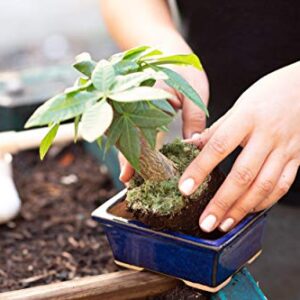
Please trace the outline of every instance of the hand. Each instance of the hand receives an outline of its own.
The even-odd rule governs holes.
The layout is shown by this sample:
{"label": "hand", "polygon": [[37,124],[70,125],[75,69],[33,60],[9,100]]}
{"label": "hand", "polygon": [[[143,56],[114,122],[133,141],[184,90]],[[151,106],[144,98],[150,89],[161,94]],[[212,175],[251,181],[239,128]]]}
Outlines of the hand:
{"label": "hand", "polygon": [[[182,109],[182,113],[183,127],[182,129],[184,138],[190,138],[193,136],[197,136],[204,130],[206,123],[206,117],[204,112],[190,100],[172,88],[162,81],[158,81],[155,86],[159,88],[163,89],[176,96],[176,100],[169,101],[176,110]],[[175,68],[171,68],[182,75],[193,87],[199,94],[206,105],[207,105],[209,96],[209,90],[208,81],[205,73],[196,69],[192,67],[179,67]],[[119,158],[121,170],[120,176],[120,180],[125,183],[128,182],[135,172],[123,155],[119,152]]]}
{"label": "hand", "polygon": [[249,213],[265,209],[277,202],[289,189],[295,179],[300,163],[300,62],[291,65],[276,71],[260,79],[241,96],[231,110],[209,128],[204,131],[198,139],[194,140],[197,145],[202,144],[203,148],[201,152],[185,171],[180,180],[179,187],[183,194],[190,195],[203,181],[212,170],[239,145],[244,148],[236,160],[229,174],[200,217],[200,228],[209,233],[219,226],[222,231],[228,231]]}

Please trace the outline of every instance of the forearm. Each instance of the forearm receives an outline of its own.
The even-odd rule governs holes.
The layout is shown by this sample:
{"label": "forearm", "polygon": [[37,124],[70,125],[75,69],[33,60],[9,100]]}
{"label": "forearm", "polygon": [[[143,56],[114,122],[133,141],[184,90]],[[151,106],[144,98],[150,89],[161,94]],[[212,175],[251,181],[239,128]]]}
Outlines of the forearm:
{"label": "forearm", "polygon": [[103,17],[112,36],[121,49],[126,49],[143,44],[158,47],[168,53],[190,53],[191,49],[179,33],[176,28],[171,17],[170,11],[166,0],[100,0]]}
{"label": "forearm", "polygon": [[[124,50],[141,45],[155,46],[167,54],[187,54],[192,52],[192,50],[177,30],[171,16],[170,10],[168,6],[167,0],[100,0],[102,13],[105,22],[111,35],[114,39],[120,48]],[[195,89],[201,96],[205,104],[208,104],[209,92],[209,85],[205,72],[196,69],[192,67],[173,67],[174,70],[179,72]]]}

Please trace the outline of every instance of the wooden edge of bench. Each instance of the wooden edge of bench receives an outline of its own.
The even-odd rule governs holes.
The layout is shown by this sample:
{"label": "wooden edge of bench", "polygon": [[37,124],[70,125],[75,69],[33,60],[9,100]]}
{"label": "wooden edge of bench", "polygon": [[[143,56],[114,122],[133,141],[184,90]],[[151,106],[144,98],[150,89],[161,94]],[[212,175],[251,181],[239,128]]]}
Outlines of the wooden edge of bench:
{"label": "wooden edge of bench", "polygon": [[86,277],[63,282],[56,283],[25,289],[2,293],[0,293],[0,299],[3,300],[73,300],[97,300],[95,299],[108,300],[137,299],[157,295],[167,291],[177,286],[179,282],[178,280],[157,274],[144,271],[142,272],[127,270],[102,275]]}

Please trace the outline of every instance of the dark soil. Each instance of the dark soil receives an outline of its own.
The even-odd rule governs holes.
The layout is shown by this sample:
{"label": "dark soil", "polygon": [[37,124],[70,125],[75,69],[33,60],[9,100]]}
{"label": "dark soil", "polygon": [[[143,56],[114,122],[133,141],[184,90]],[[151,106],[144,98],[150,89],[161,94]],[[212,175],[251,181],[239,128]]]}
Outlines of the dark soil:
{"label": "dark soil", "polygon": [[204,210],[206,206],[213,196],[224,180],[224,175],[216,168],[211,174],[211,178],[208,183],[208,186],[197,200],[191,200],[187,199],[187,205],[183,209],[176,213],[161,216],[157,214],[147,213],[143,211],[139,210],[131,210],[135,218],[146,224],[152,228],[156,230],[161,230],[168,229],[174,231],[185,233],[191,235],[212,239],[220,237],[222,233],[216,230],[215,232],[207,234],[207,233],[201,231],[199,225],[199,217]]}
{"label": "dark soil", "polygon": [[111,252],[101,227],[90,218],[90,214],[100,203],[109,198],[115,193],[110,178],[102,167],[102,173],[97,162],[89,155],[84,152],[82,146],[74,146],[65,149],[56,155],[49,155],[44,162],[40,162],[36,151],[23,152],[14,157],[14,173],[15,181],[23,203],[21,214],[16,220],[0,227],[0,292],[46,284],[91,275],[102,274],[118,270],[113,261]]}
{"label": "dark soil", "polygon": [[195,145],[189,144],[176,139],[171,143],[164,145],[160,151],[173,163],[176,168],[178,173],[173,177],[168,180],[163,180],[158,183],[145,180],[136,173],[129,184],[126,200],[128,211],[132,213],[135,218],[155,230],[170,230],[196,236],[214,239],[220,236],[221,232],[217,231],[212,234],[207,234],[201,231],[199,225],[199,217],[205,208],[225,179],[225,176],[217,166],[200,186],[196,190],[193,194],[188,197],[182,195],[178,188],[178,181],[188,165],[196,158],[200,151]]}

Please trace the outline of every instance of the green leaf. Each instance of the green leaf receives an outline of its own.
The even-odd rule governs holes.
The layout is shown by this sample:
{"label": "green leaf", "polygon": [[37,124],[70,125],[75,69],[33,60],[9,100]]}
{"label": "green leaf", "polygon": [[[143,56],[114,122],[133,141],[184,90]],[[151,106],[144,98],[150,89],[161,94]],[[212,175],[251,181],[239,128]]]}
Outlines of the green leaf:
{"label": "green leaf", "polygon": [[74,142],[76,143],[78,139],[79,121],[80,123],[80,115],[78,116],[76,116],[74,122]]}
{"label": "green leaf", "polygon": [[78,77],[75,82],[74,85],[75,86],[79,86],[77,87],[84,86],[89,82],[91,82],[89,78],[87,77]]}
{"label": "green leaf", "polygon": [[123,103],[119,103],[115,101],[111,101],[113,102],[111,103],[113,107],[114,110],[120,114],[123,114],[124,110],[123,107]]}
{"label": "green leaf", "polygon": [[163,53],[163,52],[157,49],[151,47],[151,48],[148,49],[141,53],[138,57],[139,58],[149,57],[157,55],[162,55]]}
{"label": "green leaf", "polygon": [[124,52],[120,52],[120,53],[113,54],[108,60],[113,64],[117,64],[118,62],[122,61],[122,60],[124,56]]}
{"label": "green leaf", "polygon": [[110,104],[103,100],[91,106],[86,109],[82,116],[81,122],[81,126],[80,128],[82,136],[86,141],[91,142],[95,141],[98,137],[102,136],[109,127],[113,119],[113,110]]}
{"label": "green leaf", "polygon": [[54,97],[47,101],[36,110],[30,118],[25,125],[25,128],[36,126],[40,126],[47,125],[51,123],[56,123],[70,119],[75,117],[83,113],[83,112],[89,104],[94,103],[102,96],[99,94],[82,91],[71,95],[60,94]]}
{"label": "green leaf", "polygon": [[161,89],[150,87],[144,86],[140,86],[142,87],[137,87],[130,90],[125,91],[109,95],[109,98],[116,101],[123,102],[131,102],[149,100],[170,99],[174,99],[174,95],[171,94]]}
{"label": "green leaf", "polygon": [[130,117],[131,119],[138,127],[155,128],[162,126],[167,125],[172,121],[172,117],[160,110],[156,109],[147,109],[149,110],[142,111],[137,114],[131,114]]}
{"label": "green leaf", "polygon": [[192,101],[200,108],[205,112],[207,116],[209,115],[208,111],[205,105],[199,95],[189,83],[180,75],[172,70],[167,68],[159,67],[160,71],[161,70],[168,75],[169,79],[165,81],[167,84],[180,92]]}
{"label": "green leaf", "polygon": [[143,82],[142,82],[141,86],[146,86],[153,87],[156,82],[157,81],[153,79],[149,79],[147,80]]}
{"label": "green leaf", "polygon": [[176,111],[170,103],[166,100],[157,100],[155,101],[151,101],[151,104],[160,109],[164,111],[173,115],[177,114],[176,113]]}
{"label": "green leaf", "polygon": [[133,102],[129,103],[121,103],[122,108],[123,112],[129,113],[130,114],[136,111],[138,107],[138,103],[140,102]]}
{"label": "green leaf", "polygon": [[113,65],[108,61],[106,60],[101,60],[96,66],[93,72],[91,77],[93,84],[95,88],[105,93],[109,90],[110,86],[113,84],[115,77],[115,73]]}
{"label": "green leaf", "polygon": [[204,70],[199,59],[195,54],[189,54],[185,55],[173,55],[167,56],[147,57],[142,60],[148,64],[152,64],[156,65],[167,64],[186,65],[191,65],[195,67],[200,70]]}
{"label": "green leaf", "polygon": [[115,145],[119,139],[122,133],[123,129],[124,121],[124,117],[119,117],[121,118],[116,118],[114,119],[112,124],[109,129],[107,134],[107,138],[105,148],[105,152],[107,152],[111,146]]}
{"label": "green leaf", "polygon": [[59,126],[59,124],[54,124],[46,135],[43,139],[40,145],[39,152],[41,161],[42,160],[43,160],[45,156],[53,142],[56,136]]}
{"label": "green leaf", "polygon": [[115,73],[121,75],[127,74],[129,73],[136,72],[140,69],[141,69],[139,65],[135,62],[128,60],[122,60],[117,63],[113,65],[115,70]]}
{"label": "green leaf", "polygon": [[65,89],[64,94],[72,94],[86,89],[93,84],[92,83],[89,79],[85,84],[79,85],[75,85],[72,87],[68,87],[70,88]]}
{"label": "green leaf", "polygon": [[145,138],[149,144],[152,149],[154,149],[156,144],[156,142],[157,130],[152,128],[141,128],[142,133]]}
{"label": "green leaf", "polygon": [[119,140],[119,148],[120,150],[132,166],[136,171],[139,171],[139,160],[141,151],[140,142],[138,131],[133,125],[133,124],[128,117],[124,118],[123,130]]}
{"label": "green leaf", "polygon": [[75,62],[73,65],[74,68],[83,74],[89,77],[90,77],[96,65],[96,61],[95,63],[91,58],[90,54],[89,54],[85,52],[83,53],[82,53],[75,58]]}
{"label": "green leaf", "polygon": [[157,129],[160,131],[164,132],[168,132],[169,130],[170,129],[166,126],[161,126]]}
{"label": "green leaf", "polygon": [[120,75],[116,77],[116,79],[115,83],[112,87],[111,91],[115,93],[116,92],[124,91],[125,90],[135,87],[139,85],[144,81],[152,77],[151,76],[151,75],[144,72],[134,72],[136,73],[131,73],[127,75]]}
{"label": "green leaf", "polygon": [[146,46],[140,46],[132,49],[130,49],[124,53],[123,59],[127,59],[132,61],[136,61],[140,59],[140,58],[153,56],[155,55],[159,55],[163,54],[161,51],[152,47]]}
{"label": "green leaf", "polygon": [[97,138],[96,141],[97,145],[102,152],[103,146],[103,136],[101,136]]}
{"label": "green leaf", "polygon": [[143,72],[149,75],[149,79],[150,78],[157,80],[167,80],[168,78],[168,76],[163,72],[161,72],[158,68],[157,70],[151,67],[146,67],[148,68],[143,68]]}
{"label": "green leaf", "polygon": [[143,46],[138,46],[130,49],[124,52],[123,59],[127,59],[131,60],[135,58],[136,58],[136,56],[148,49],[150,49],[150,47],[148,46],[141,45]]}

